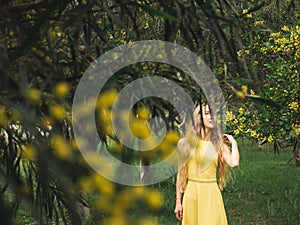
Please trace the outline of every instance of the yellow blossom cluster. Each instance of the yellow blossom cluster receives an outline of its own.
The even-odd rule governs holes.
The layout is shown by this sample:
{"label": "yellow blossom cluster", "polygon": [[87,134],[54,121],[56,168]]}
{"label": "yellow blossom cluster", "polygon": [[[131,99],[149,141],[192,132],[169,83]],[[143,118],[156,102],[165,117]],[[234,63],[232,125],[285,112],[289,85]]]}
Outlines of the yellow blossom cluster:
{"label": "yellow blossom cluster", "polygon": [[288,104],[289,108],[294,111],[298,111],[299,106],[298,102],[292,102]]}
{"label": "yellow blossom cluster", "polygon": [[254,129],[252,128],[254,127],[251,120],[246,113],[246,109],[242,107],[241,106],[238,110],[237,114],[231,111],[227,111],[226,114],[226,126],[230,131],[228,132],[232,132],[235,136],[239,137],[249,137],[250,139],[254,139],[260,141],[266,140],[269,142],[273,142],[273,137],[272,135],[266,136]]}
{"label": "yellow blossom cluster", "polygon": [[242,85],[240,90],[236,92],[236,96],[239,98],[244,99],[246,94],[248,93],[248,87],[246,85]]}
{"label": "yellow blossom cluster", "polygon": [[[274,33],[270,34],[269,40],[273,42],[274,44],[270,46],[270,47],[274,53],[281,52],[288,53],[292,51],[293,51],[295,55],[295,59],[299,58],[300,54],[300,36],[299,38],[300,32],[300,26],[296,25],[295,27],[291,27],[291,28],[286,25],[282,27],[281,31]],[[283,33],[286,32],[288,33]]]}
{"label": "yellow blossom cluster", "polygon": [[300,125],[298,124],[294,124],[293,122],[292,127],[293,131],[294,130],[296,136],[299,136],[300,134]]}
{"label": "yellow blossom cluster", "polygon": [[137,202],[142,202],[151,210],[158,210],[162,205],[163,201],[163,197],[160,192],[143,187],[131,187],[121,191],[112,201],[104,202],[108,200],[105,198],[99,198],[95,203],[95,207],[100,210],[111,210],[111,214],[109,218],[105,220],[105,224],[112,225],[118,225],[122,224],[127,225],[131,224],[144,225],[159,225],[158,221],[150,217],[148,218],[144,216],[139,218],[135,218],[131,219],[128,215],[128,210]]}
{"label": "yellow blossom cluster", "polygon": [[22,121],[22,117],[19,111],[13,108],[9,108],[3,105],[0,105],[0,128],[3,127],[8,127],[10,125],[17,124]]}
{"label": "yellow blossom cluster", "polygon": [[103,128],[104,134],[111,136],[115,135],[114,134],[114,131],[113,131],[111,115],[112,113],[111,108],[112,110],[112,106],[118,94],[116,90],[109,90],[100,94],[99,99],[98,97],[96,108],[98,111],[98,119],[101,127]]}
{"label": "yellow blossom cluster", "polygon": [[[124,29],[120,29],[120,30],[117,29],[113,32],[115,33],[109,33],[108,35],[108,39],[114,42],[116,43],[114,44],[129,44],[133,42],[131,41],[133,40],[129,39],[128,34]],[[146,30],[149,26],[149,24],[147,28],[147,23],[145,24],[145,28]]]}
{"label": "yellow blossom cluster", "polygon": [[260,21],[256,21],[252,24],[255,26],[258,26],[263,24],[266,22],[263,20],[258,20]]}

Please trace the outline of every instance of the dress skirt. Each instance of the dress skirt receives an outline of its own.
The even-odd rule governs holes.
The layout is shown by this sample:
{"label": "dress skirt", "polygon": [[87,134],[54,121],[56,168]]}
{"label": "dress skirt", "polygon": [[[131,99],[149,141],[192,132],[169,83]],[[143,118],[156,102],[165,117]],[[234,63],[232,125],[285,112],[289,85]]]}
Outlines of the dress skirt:
{"label": "dress skirt", "polygon": [[216,182],[203,182],[193,181],[189,180],[185,192],[183,199],[183,216],[182,225],[226,225],[228,224],[222,197],[220,190]]}

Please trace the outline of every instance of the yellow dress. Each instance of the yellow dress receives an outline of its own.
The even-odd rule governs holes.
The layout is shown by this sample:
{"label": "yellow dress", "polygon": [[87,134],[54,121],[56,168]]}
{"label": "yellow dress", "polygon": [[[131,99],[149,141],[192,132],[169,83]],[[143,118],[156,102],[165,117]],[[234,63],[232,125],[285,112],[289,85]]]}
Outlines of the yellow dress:
{"label": "yellow dress", "polygon": [[183,198],[183,216],[182,225],[227,225],[227,219],[221,193],[217,183],[217,174],[216,176],[218,161],[218,155],[212,143],[207,141],[201,141],[197,149],[199,156],[197,161],[194,154],[188,162],[188,181]]}

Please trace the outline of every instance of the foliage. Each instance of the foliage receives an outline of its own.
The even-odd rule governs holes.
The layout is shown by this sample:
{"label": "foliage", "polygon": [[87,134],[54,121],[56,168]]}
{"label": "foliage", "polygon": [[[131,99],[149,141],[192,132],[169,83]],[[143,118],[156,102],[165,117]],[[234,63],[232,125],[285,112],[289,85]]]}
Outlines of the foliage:
{"label": "foliage", "polygon": [[[242,50],[237,53],[245,59],[256,57],[254,64],[261,75],[264,83],[257,88],[257,96],[252,89],[250,94],[246,93],[247,86],[242,86],[243,91],[236,93],[241,95],[243,101],[240,109],[236,109],[236,112],[228,111],[228,120],[234,122],[229,124],[231,131],[237,135],[247,136],[262,143],[267,141],[272,142],[274,141],[275,151],[294,142],[294,138],[299,136],[299,89],[300,91],[299,82],[299,14],[290,14],[293,19],[289,24],[277,22],[275,27],[269,30],[268,34],[263,36],[258,30],[260,26],[263,28],[267,25],[271,27],[267,20],[258,20],[257,24],[254,21],[254,26],[257,27],[256,34],[253,38],[253,44],[249,46],[247,50]],[[257,19],[261,19],[263,15],[256,15]],[[284,145],[279,143],[284,141]],[[283,17],[288,16],[284,14]]]}
{"label": "foliage", "polygon": [[[133,1],[102,0],[98,1],[70,0],[35,1],[27,0],[3,1],[1,3],[0,14],[0,66],[1,76],[0,91],[0,152],[1,162],[0,167],[1,183],[0,214],[3,219],[2,224],[14,224],[14,216],[20,209],[20,204],[25,205],[38,223],[43,224],[54,222],[58,224],[82,224],[82,216],[78,209],[86,206],[86,193],[95,192],[99,197],[94,206],[100,222],[107,224],[120,224],[120,218],[127,218],[131,222],[127,215],[130,210],[130,203],[143,203],[146,209],[155,210],[160,207],[163,197],[157,192],[143,188],[129,188],[112,183],[95,173],[84,161],[74,140],[71,123],[72,119],[71,108],[74,92],[78,83],[88,66],[101,55],[119,45],[147,39],[155,39],[173,42],[187,47],[202,57],[213,70],[220,82],[225,94],[234,104],[231,87],[236,88],[245,83],[253,83],[253,89],[262,77],[271,81],[271,73],[262,73],[265,55],[282,53],[276,47],[280,39],[276,37],[269,41],[274,48],[256,50],[258,55],[250,54],[249,47],[262,45],[255,42],[269,37],[263,34],[274,22],[279,24],[290,15],[278,16],[281,12],[288,12],[287,5],[293,6],[292,11],[298,11],[293,1],[284,1],[284,6],[277,6],[271,1],[203,1],[199,0],[153,1],[149,0]],[[125,85],[138,78],[152,75],[163,76],[176,82],[187,91],[196,103],[201,93],[193,80],[180,71],[170,66],[149,62],[128,66],[117,73],[106,85],[99,98],[101,105],[97,108],[99,136],[108,143],[112,141],[111,152],[124,161],[132,160],[131,149],[126,149],[115,139],[110,127],[109,116],[102,116],[109,112],[114,93],[120,91]],[[138,104],[132,111],[134,133],[147,137],[147,128],[141,130],[142,125],[151,117],[158,116],[166,119],[169,130],[176,130],[178,116],[171,105],[162,100],[146,99]],[[287,71],[292,75],[283,75],[289,77],[296,73],[289,70],[299,67],[296,61],[288,61],[294,55],[290,52],[283,56],[280,61],[272,60],[268,70],[283,74]],[[169,147],[175,145],[178,138],[177,132],[170,132],[160,147],[159,156],[163,158],[169,154]],[[288,119],[295,117],[299,83],[291,88],[284,87],[293,98],[284,109],[292,107],[291,114],[287,114]],[[251,126],[265,126],[257,111],[253,110],[243,122],[239,119],[240,125],[249,121],[251,132],[256,130]],[[290,37],[291,31],[298,33],[297,27],[290,24],[285,32],[280,33],[280,38]],[[280,104],[285,102],[279,95],[279,90],[273,93],[269,88],[263,97],[277,96]],[[139,215],[131,220],[147,224]],[[273,7],[278,15],[273,17],[267,7]],[[260,22],[263,17],[269,20],[267,26]],[[269,137],[276,134],[270,132],[260,137]],[[245,102],[248,110],[254,107]],[[258,15],[259,20],[255,21],[253,15]],[[253,64],[259,68],[258,72],[254,69]],[[289,63],[289,67],[284,65],[285,60]],[[151,111],[145,114],[139,110]],[[155,225],[156,220],[148,222]],[[265,114],[271,118],[272,114]],[[123,203],[126,207],[120,208]],[[256,28],[262,25],[262,29]]]}

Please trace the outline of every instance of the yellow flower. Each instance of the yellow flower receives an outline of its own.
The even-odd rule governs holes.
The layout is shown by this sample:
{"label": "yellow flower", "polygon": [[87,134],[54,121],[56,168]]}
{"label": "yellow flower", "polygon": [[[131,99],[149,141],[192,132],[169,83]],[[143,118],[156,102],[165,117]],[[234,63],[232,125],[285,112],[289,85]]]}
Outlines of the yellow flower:
{"label": "yellow flower", "polygon": [[57,97],[63,98],[67,96],[70,90],[70,88],[68,84],[64,82],[62,82],[58,83],[55,87],[54,92]]}
{"label": "yellow flower", "polygon": [[273,142],[273,137],[274,136],[270,135],[267,140],[269,141],[267,142]]}
{"label": "yellow flower", "polygon": [[21,121],[22,118],[20,112],[16,110],[13,109],[11,112],[11,118],[12,122],[17,122]]}
{"label": "yellow flower", "polygon": [[5,107],[0,105],[0,126],[6,126],[8,123],[7,112]]}
{"label": "yellow flower", "polygon": [[256,136],[257,138],[257,132],[252,130],[250,134],[250,136],[255,138]]}
{"label": "yellow flower", "polygon": [[244,114],[245,111],[244,108],[240,107],[239,110],[239,114]]}
{"label": "yellow flower", "polygon": [[128,194],[138,197],[136,198],[142,198],[147,197],[147,189],[145,187],[141,186],[135,186],[137,187],[132,187],[130,191],[133,192]]}
{"label": "yellow flower", "polygon": [[296,125],[294,129],[295,129],[295,133],[298,137],[300,134],[300,126],[298,125]]}
{"label": "yellow flower", "polygon": [[122,35],[126,35],[126,31],[123,29],[121,29],[121,33]]}
{"label": "yellow flower", "polygon": [[242,85],[241,88],[241,90],[243,94],[247,94],[248,90],[248,87],[246,85]]}
{"label": "yellow flower", "polygon": [[109,34],[109,39],[114,39],[114,36],[111,34]]}
{"label": "yellow flower", "polygon": [[264,20],[259,20],[261,21],[256,21],[254,22],[254,26],[258,26],[263,24],[264,22]]}
{"label": "yellow flower", "polygon": [[147,218],[148,219],[143,219],[139,220],[137,224],[140,225],[159,225],[159,223],[153,219]]}
{"label": "yellow flower", "polygon": [[169,133],[168,131],[165,138],[165,142],[166,141],[170,144],[177,145],[177,143],[180,137],[178,132],[173,131],[169,131]]}
{"label": "yellow flower", "polygon": [[45,56],[44,58],[45,62],[50,63],[52,62],[52,60],[49,56]]}
{"label": "yellow flower", "polygon": [[51,116],[56,119],[59,120],[63,120],[61,119],[65,118],[66,114],[66,112],[63,106],[59,105],[52,105],[51,107],[50,105],[49,111]]}
{"label": "yellow flower", "polygon": [[[240,123],[244,123],[246,119],[246,117],[242,116],[244,117],[240,117],[239,120]],[[243,126],[244,126],[244,125],[243,124]]]}
{"label": "yellow flower", "polygon": [[137,115],[139,119],[148,121],[151,117],[151,113],[149,109],[150,108],[144,107],[140,107],[137,112]]}
{"label": "yellow flower", "polygon": [[165,158],[167,157],[176,149],[177,143],[180,137],[178,132],[173,131],[169,131],[166,135],[164,140],[163,141],[159,146],[159,148],[162,154],[163,154],[163,158]]}
{"label": "yellow flower", "polygon": [[298,102],[293,102],[289,104],[289,108],[294,111],[297,111],[299,107],[299,106]]}
{"label": "yellow flower", "polygon": [[112,216],[105,221],[105,224],[108,225],[126,225],[128,224],[126,220],[127,219],[123,217],[125,216],[121,216],[120,215],[116,216]]}
{"label": "yellow flower", "polygon": [[227,111],[226,114],[226,121],[229,122],[233,120],[234,118],[235,120],[235,116],[232,111]]}
{"label": "yellow flower", "polygon": [[244,9],[243,12],[243,14],[247,14],[248,13],[248,9]]}
{"label": "yellow flower", "polygon": [[251,13],[246,15],[248,18],[253,18],[253,14]]}
{"label": "yellow flower", "polygon": [[234,130],[234,135],[237,135],[241,132],[239,130]]}
{"label": "yellow flower", "polygon": [[280,36],[281,32],[280,31],[276,33],[272,33],[271,32],[270,37],[272,37],[272,38]]}
{"label": "yellow flower", "polygon": [[144,29],[148,29],[149,28],[149,24],[150,23],[146,22],[144,28]]}
{"label": "yellow flower", "polygon": [[29,89],[25,91],[25,95],[27,99],[30,103],[36,104],[40,102],[41,96],[41,92],[38,90],[34,88],[30,89]]}
{"label": "yellow flower", "polygon": [[160,192],[155,191],[153,191],[149,193],[146,200],[147,200],[147,202],[148,206],[152,209],[157,209],[161,207],[163,203],[163,197]]}
{"label": "yellow flower", "polygon": [[255,95],[255,93],[251,88],[250,93],[250,95]]}
{"label": "yellow flower", "polygon": [[35,160],[37,156],[37,151],[35,147],[31,145],[25,145],[24,147],[23,145],[22,152],[22,158],[31,160]]}
{"label": "yellow flower", "polygon": [[114,193],[114,187],[113,183],[104,178],[96,173],[92,175],[92,181],[94,186],[98,191],[98,192],[106,195],[110,195]]}
{"label": "yellow flower", "polygon": [[237,54],[240,58],[242,56],[243,52],[244,51],[240,50],[238,52],[237,50]]}
{"label": "yellow flower", "polygon": [[110,109],[112,106],[118,95],[118,93],[117,91],[113,89],[114,90],[109,90],[102,93],[100,95],[97,101],[97,107],[99,108]]}
{"label": "yellow flower", "polygon": [[59,135],[56,135],[52,137],[52,145],[53,149],[55,152],[58,158],[63,159],[68,159],[70,158],[72,153],[71,148],[69,144],[65,138],[63,136]]}
{"label": "yellow flower", "polygon": [[283,31],[289,31],[289,26],[288,28],[285,24],[282,28]]}
{"label": "yellow flower", "polygon": [[245,94],[243,92],[239,91],[237,91],[236,94],[238,98],[245,99]]}
{"label": "yellow flower", "polygon": [[142,138],[140,139],[145,139],[151,136],[151,132],[147,123],[147,122],[138,119],[134,119],[136,120],[131,121],[130,126],[131,129],[133,134],[137,137]]}

